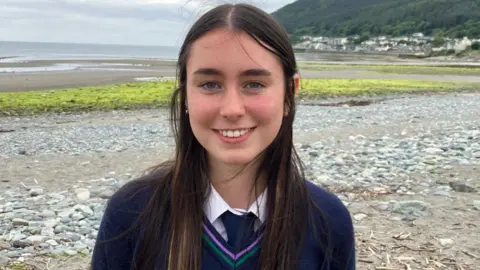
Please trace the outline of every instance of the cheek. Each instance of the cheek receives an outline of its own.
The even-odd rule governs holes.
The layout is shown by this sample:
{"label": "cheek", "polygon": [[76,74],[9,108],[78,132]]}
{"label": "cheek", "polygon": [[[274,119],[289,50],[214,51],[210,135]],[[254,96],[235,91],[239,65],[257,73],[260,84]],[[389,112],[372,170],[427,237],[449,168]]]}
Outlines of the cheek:
{"label": "cheek", "polygon": [[266,124],[272,124],[277,123],[282,121],[283,116],[284,112],[284,108],[283,103],[284,105],[283,97],[279,96],[267,95],[262,96],[257,96],[252,98],[249,102],[249,110],[254,117],[259,121],[263,122]]}
{"label": "cheek", "polygon": [[210,125],[215,119],[217,112],[216,106],[214,106],[215,102],[211,97],[205,97],[205,96],[193,93],[189,93],[188,111],[189,117],[191,124],[194,129],[201,126]]}

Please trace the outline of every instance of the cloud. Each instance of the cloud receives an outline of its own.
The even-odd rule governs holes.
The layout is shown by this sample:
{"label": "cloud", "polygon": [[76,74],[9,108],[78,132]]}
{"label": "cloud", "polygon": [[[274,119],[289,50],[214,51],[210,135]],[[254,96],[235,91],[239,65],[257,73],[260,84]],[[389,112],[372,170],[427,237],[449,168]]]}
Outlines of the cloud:
{"label": "cloud", "polygon": [[[222,3],[232,3],[236,1],[205,0],[53,0],[0,0],[2,10],[0,18],[0,37],[5,40],[61,42],[119,44],[157,45],[178,46],[191,23],[200,15],[210,7]],[[284,0],[262,0],[250,1],[246,1],[270,12],[292,1]]]}

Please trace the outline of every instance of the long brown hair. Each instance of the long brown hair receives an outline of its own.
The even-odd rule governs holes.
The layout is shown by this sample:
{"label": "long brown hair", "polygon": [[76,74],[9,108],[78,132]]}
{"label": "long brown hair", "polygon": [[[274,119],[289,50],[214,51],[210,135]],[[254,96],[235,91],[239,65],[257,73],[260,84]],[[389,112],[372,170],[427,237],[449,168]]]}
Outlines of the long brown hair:
{"label": "long brown hair", "polygon": [[[310,198],[306,188],[302,165],[293,145],[293,123],[295,115],[295,94],[293,76],[298,72],[294,53],[286,32],[270,15],[253,6],[245,4],[225,4],[212,9],[198,19],[187,34],[178,58],[178,86],[175,90],[171,99],[171,123],[176,143],[175,155],[173,159],[151,168],[146,182],[152,191],[151,198],[137,220],[142,244],[134,261],[133,269],[153,269],[154,265],[170,270],[200,270],[202,255],[202,229],[201,224],[204,218],[203,207],[209,188],[209,177],[206,152],[194,136],[186,110],[186,65],[192,43],[206,33],[217,28],[227,28],[233,31],[243,31],[247,33],[266,49],[277,56],[283,68],[285,83],[285,108],[289,111],[283,119],[280,130],[273,142],[263,151],[257,173],[266,175],[268,192],[267,201],[267,217],[264,237],[262,241],[258,269],[265,270],[292,270],[296,268],[297,261],[308,224],[313,202]],[[330,245],[328,240],[322,243],[328,263]],[[159,257],[168,258],[163,262],[158,262]],[[168,243],[163,246],[158,243]]]}

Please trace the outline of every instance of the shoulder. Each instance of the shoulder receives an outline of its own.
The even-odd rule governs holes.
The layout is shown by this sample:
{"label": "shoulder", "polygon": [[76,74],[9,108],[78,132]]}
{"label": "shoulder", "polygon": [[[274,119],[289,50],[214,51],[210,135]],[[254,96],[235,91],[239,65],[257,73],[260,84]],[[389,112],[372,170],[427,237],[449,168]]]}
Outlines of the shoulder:
{"label": "shoulder", "polygon": [[107,202],[103,218],[106,222],[110,222],[116,226],[125,229],[134,223],[134,222],[138,217],[141,212],[146,206],[151,198],[155,188],[155,182],[159,175],[158,173],[148,173],[125,184],[113,194]]}
{"label": "shoulder", "polygon": [[306,181],[306,185],[310,196],[314,202],[321,210],[326,216],[331,218],[331,222],[338,223],[351,223],[351,219],[350,212],[344,204],[338,197],[338,196],[331,192],[309,181]]}
{"label": "shoulder", "polygon": [[355,269],[355,239],[354,228],[350,212],[341,200],[333,193],[311,182],[306,181],[307,189],[310,197],[315,205],[312,210],[314,225],[313,229],[321,233],[325,233],[323,240],[328,241],[330,246],[333,266],[331,269]]}
{"label": "shoulder", "polygon": [[136,248],[141,241],[142,237],[143,224],[138,223],[141,214],[147,206],[155,191],[160,175],[151,172],[127,183],[114,193],[108,201],[99,227],[95,244],[92,256],[91,269],[130,269]]}

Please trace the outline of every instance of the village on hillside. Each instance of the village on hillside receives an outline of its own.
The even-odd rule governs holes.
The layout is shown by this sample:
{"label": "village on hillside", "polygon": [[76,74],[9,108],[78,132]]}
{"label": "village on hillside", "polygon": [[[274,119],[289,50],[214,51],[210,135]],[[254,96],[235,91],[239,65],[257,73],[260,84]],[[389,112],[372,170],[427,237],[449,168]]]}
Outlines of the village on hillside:
{"label": "village on hillside", "polygon": [[304,36],[300,37],[300,41],[294,45],[295,50],[342,52],[388,52],[421,56],[458,54],[468,49],[480,50],[480,39],[472,39],[465,37],[460,39],[437,37],[427,36],[422,33],[413,33],[415,34],[396,37],[390,37],[384,36],[372,37],[362,36],[344,37]]}

